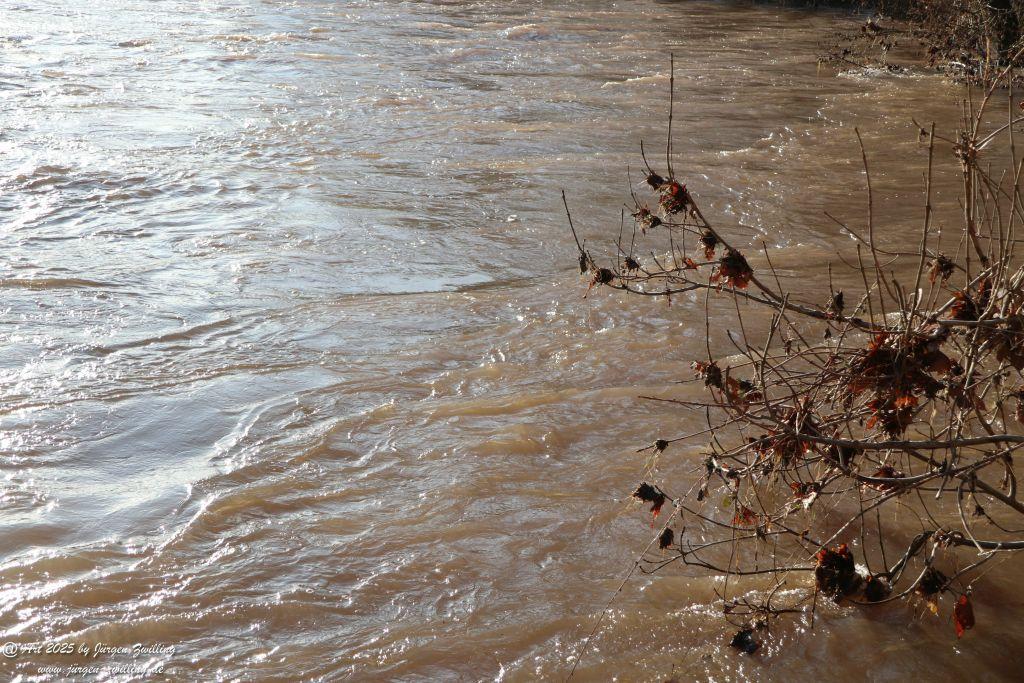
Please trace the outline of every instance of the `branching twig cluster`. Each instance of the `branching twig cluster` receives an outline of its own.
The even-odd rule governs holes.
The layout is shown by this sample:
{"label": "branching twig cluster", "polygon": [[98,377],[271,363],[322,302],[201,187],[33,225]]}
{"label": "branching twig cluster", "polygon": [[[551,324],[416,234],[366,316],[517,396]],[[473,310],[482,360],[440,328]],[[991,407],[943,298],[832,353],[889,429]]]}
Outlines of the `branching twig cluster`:
{"label": "branching twig cluster", "polygon": [[[725,577],[718,589],[724,616],[739,628],[731,644],[745,653],[758,649],[757,630],[782,614],[803,613],[811,620],[821,599],[863,604],[913,598],[938,614],[942,595],[949,595],[958,636],[975,624],[969,595],[989,564],[1024,549],[1024,502],[1019,499],[1014,459],[1024,443],[1024,271],[1017,230],[1024,221],[1021,173],[1013,142],[1016,119],[1012,94],[1007,124],[994,127],[984,124],[1003,71],[994,75],[985,91],[967,96],[962,130],[947,138],[936,133],[934,125],[920,131],[928,160],[922,219],[912,247],[890,250],[879,243],[868,158],[861,143],[868,209],[862,225],[840,224],[856,246],[841,258],[861,282],[856,291],[834,288],[818,302],[784,288],[766,247],[746,253],[725,228],[707,219],[693,190],[672,172],[670,142],[664,176],[651,166],[642,147],[648,197],[633,196],[631,229],[620,228],[611,258],[599,259],[581,243],[568,215],[589,289],[606,288],[640,296],[703,298],[705,333],[731,326],[728,355],[708,344],[692,368],[707,392],[702,400],[645,396],[702,414],[707,426],[691,434],[661,436],[643,450],[659,456],[688,441],[709,442],[695,477],[689,481],[648,481],[633,492],[657,519],[665,506],[671,510],[637,564],[644,573],[682,564]],[[960,241],[941,243],[933,227],[933,166],[947,159],[958,167],[963,185]],[[996,147],[1008,160],[1008,170],[998,177],[989,170]],[[744,319],[752,308],[766,310],[764,334]],[[718,299],[735,312],[734,325],[725,325]],[[641,245],[656,238],[663,245],[641,252]]]}

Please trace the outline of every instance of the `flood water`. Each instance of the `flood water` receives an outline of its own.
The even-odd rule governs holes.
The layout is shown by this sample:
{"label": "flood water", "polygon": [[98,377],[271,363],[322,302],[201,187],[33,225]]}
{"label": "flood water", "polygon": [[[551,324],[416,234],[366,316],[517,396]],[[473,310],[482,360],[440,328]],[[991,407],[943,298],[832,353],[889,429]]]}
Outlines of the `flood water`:
{"label": "flood water", "polygon": [[[790,285],[816,298],[835,250],[851,243],[822,212],[863,221],[865,201],[855,125],[872,158],[889,236],[918,225],[924,159],[911,116],[955,126],[959,89],[936,76],[838,72],[816,65],[822,42],[859,19],[841,13],[724,2],[195,0],[0,1],[0,642],[173,645],[174,653],[100,656],[100,664],[136,663],[152,674],[101,673],[112,680],[556,680],[651,533],[646,516],[628,500],[647,464],[636,448],[702,423],[703,417],[637,400],[638,394],[674,390],[703,352],[703,300],[638,301],[595,290],[586,300],[559,194],[565,188],[588,246],[606,251],[632,180],[639,192],[641,138],[663,169],[669,52],[676,54],[675,166],[720,231],[753,251],[764,240]],[[728,645],[730,628],[710,605],[718,582],[697,572],[671,569],[656,577],[638,576],[620,594],[577,672],[578,680],[770,680],[947,678],[987,681],[1011,676],[1024,634],[997,621],[997,605],[1020,623],[1020,596],[977,590],[978,629],[958,642],[948,621],[901,606],[868,611],[819,605],[813,634],[804,619],[789,620],[757,657],[739,657]],[[39,666],[85,660],[25,654],[0,660],[0,675],[21,681],[61,679]],[[701,461],[698,444],[664,454],[658,476],[683,481]]]}

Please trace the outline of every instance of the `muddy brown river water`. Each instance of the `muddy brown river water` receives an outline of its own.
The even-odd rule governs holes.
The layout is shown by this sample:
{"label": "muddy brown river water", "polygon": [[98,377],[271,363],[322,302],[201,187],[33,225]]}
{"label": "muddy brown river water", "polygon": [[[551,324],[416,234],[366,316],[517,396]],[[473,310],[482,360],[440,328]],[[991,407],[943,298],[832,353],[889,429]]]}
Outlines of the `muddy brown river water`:
{"label": "muddy brown river water", "polygon": [[[62,681],[43,665],[134,665],[139,672],[101,671],[99,680],[557,680],[567,675],[571,655],[651,533],[645,517],[627,498],[646,465],[634,451],[657,435],[699,424],[702,416],[644,403],[637,394],[673,390],[703,351],[702,301],[634,301],[601,290],[585,298],[558,192],[565,188],[590,246],[614,234],[641,139],[663,149],[670,51],[676,53],[676,168],[734,244],[768,244],[784,277],[816,301],[835,251],[851,243],[822,212],[863,221],[863,180],[853,129],[858,126],[876,168],[884,234],[898,242],[919,221],[924,157],[911,116],[954,127],[960,89],[931,74],[840,73],[816,64],[822,40],[858,21],[847,14],[725,2],[181,0],[0,1],[0,640],[28,647],[56,643],[162,646],[155,652],[2,657],[0,678]],[[1019,677],[1021,598],[994,587],[976,597],[979,628],[958,642],[948,623],[903,606],[868,612],[824,605],[814,625],[794,619],[756,657],[739,657],[728,646],[729,628],[710,605],[717,582],[695,571],[671,571],[627,583],[576,673],[579,680],[944,680],[1000,680]],[[699,445],[665,455],[661,475],[686,477],[699,461]]]}

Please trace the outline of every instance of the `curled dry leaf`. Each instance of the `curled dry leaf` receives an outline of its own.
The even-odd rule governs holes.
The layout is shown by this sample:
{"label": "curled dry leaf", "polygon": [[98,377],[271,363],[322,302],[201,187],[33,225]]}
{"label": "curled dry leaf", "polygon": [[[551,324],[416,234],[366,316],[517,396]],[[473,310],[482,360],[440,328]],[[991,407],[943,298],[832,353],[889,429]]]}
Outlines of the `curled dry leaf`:
{"label": "curled dry leaf", "polygon": [[646,230],[656,228],[662,224],[662,220],[651,212],[646,206],[639,206],[636,212],[632,214],[642,232],[646,233]]}
{"label": "curled dry leaf", "polygon": [[665,528],[661,533],[658,540],[659,549],[663,550],[669,547],[673,544],[675,535],[673,529],[669,528]]}
{"label": "curled dry leaf", "polygon": [[993,288],[993,283],[991,278],[987,276],[982,278],[977,287],[978,293],[978,300],[979,310],[983,312],[988,306],[990,302]]}
{"label": "curled dry leaf", "polygon": [[709,260],[713,259],[715,255],[715,250],[719,243],[718,237],[711,230],[706,230],[701,233],[700,242],[704,250],[705,258]]}
{"label": "curled dry leaf", "polygon": [[632,496],[644,502],[651,503],[650,511],[652,512],[653,517],[657,517],[666,499],[665,494],[655,487],[645,482],[635,490]]}
{"label": "curled dry leaf", "polygon": [[1007,325],[1008,329],[999,331],[993,338],[993,343],[996,359],[1007,363],[1019,371],[1024,370],[1024,329],[1020,329],[1018,322],[1012,322]]}
{"label": "curled dry leaf", "polygon": [[757,526],[759,518],[756,512],[742,504],[737,507],[737,508],[732,521],[734,526]]}
{"label": "curled dry leaf", "polygon": [[610,270],[606,268],[601,268],[596,271],[593,281],[593,284],[602,284],[602,285],[611,283],[615,277],[614,273]]}
{"label": "curled dry leaf", "polygon": [[700,379],[704,380],[705,386],[723,389],[723,375],[721,370],[716,363],[712,361],[707,363],[696,361],[691,364],[691,367]]}
{"label": "curled dry leaf", "polygon": [[730,248],[721,260],[718,269],[710,278],[711,282],[720,282],[739,289],[745,289],[753,276],[753,272],[742,253]]}
{"label": "curled dry leaf", "polygon": [[947,395],[952,399],[954,404],[959,407],[965,409],[976,409],[982,412],[986,410],[984,401],[976,394],[974,386],[969,384],[970,379],[965,377],[963,381],[947,381],[945,385]]}
{"label": "curled dry leaf", "polygon": [[660,198],[659,201],[661,207],[667,214],[684,213],[692,203],[690,196],[685,186],[674,180],[669,180],[659,187]]}
{"label": "curled dry leaf", "polygon": [[977,320],[979,315],[979,308],[975,302],[968,293],[961,290],[953,293],[954,303],[950,310],[950,318],[955,320],[972,321]]}
{"label": "curled dry leaf", "polygon": [[859,585],[861,579],[856,570],[852,554],[846,544],[829,549],[823,548],[816,554],[815,580],[818,590],[825,594],[838,599],[855,591]]}
{"label": "curled dry leaf", "polygon": [[826,307],[828,313],[833,316],[841,316],[845,306],[844,294],[842,290],[839,290],[829,297]]}
{"label": "curled dry leaf", "polygon": [[965,631],[974,627],[975,623],[973,608],[968,595],[964,594],[959,597],[954,607],[953,619],[958,639],[962,637]]}
{"label": "curled dry leaf", "polygon": [[726,392],[731,402],[735,404],[742,410],[746,410],[750,403],[761,399],[762,395],[753,383],[747,380],[737,380],[729,376],[726,380]]}
{"label": "curled dry leaf", "polygon": [[917,398],[909,393],[897,396],[889,395],[884,398],[876,398],[867,403],[867,407],[871,412],[871,416],[865,426],[869,429],[879,426],[885,434],[893,438],[899,438],[913,421],[914,409],[918,402]]}
{"label": "curled dry leaf", "polygon": [[938,280],[944,285],[953,274],[955,270],[955,264],[944,255],[940,254],[929,263],[929,279],[932,284]]}
{"label": "curled dry leaf", "polygon": [[746,654],[752,654],[758,650],[761,644],[753,638],[754,629],[750,628],[746,628],[735,633],[729,645]]}
{"label": "curled dry leaf", "polygon": [[665,179],[656,173],[652,172],[646,177],[647,184],[654,189],[658,189],[665,184]]}
{"label": "curled dry leaf", "polygon": [[973,321],[978,319],[987,307],[992,295],[992,281],[986,277],[978,283],[976,295],[973,297],[964,290],[959,290],[953,293],[954,303],[950,310],[950,318],[956,320]]}
{"label": "curled dry leaf", "polygon": [[818,482],[791,482],[790,486],[793,491],[794,499],[800,502],[804,509],[809,509],[816,499],[822,485]]}
{"label": "curled dry leaf", "polygon": [[946,386],[929,373],[938,373],[956,376],[963,372],[961,367],[941,351],[941,346],[949,337],[949,329],[935,328],[926,334],[902,335],[876,334],[866,350],[856,352],[848,367],[848,380],[846,384],[851,400],[867,390],[872,390],[876,397],[867,405],[873,414],[868,423],[869,428],[879,425],[887,433],[894,436],[902,434],[913,419],[913,409],[918,405],[920,394],[932,399]]}
{"label": "curled dry leaf", "polygon": [[921,577],[915,589],[915,593],[922,597],[929,598],[939,593],[946,585],[948,581],[947,577],[941,572],[932,567],[928,567]]}
{"label": "curled dry leaf", "polygon": [[772,469],[779,466],[784,466],[794,459],[809,452],[812,442],[801,438],[801,436],[817,437],[821,435],[814,417],[805,411],[797,409],[787,409],[783,422],[787,427],[786,431],[771,430],[770,434],[765,434],[756,440],[759,459]]}
{"label": "curled dry leaf", "polygon": [[869,575],[865,583],[863,594],[866,601],[871,602],[878,602],[885,599],[891,594],[892,590],[891,586],[886,578],[873,575]]}
{"label": "curled dry leaf", "polygon": [[[889,464],[884,464],[870,476],[873,478],[880,479],[902,479],[906,475],[901,471],[897,470]],[[868,488],[883,492],[888,492],[899,488],[900,484],[893,482],[870,482],[864,484],[864,488]]]}
{"label": "curled dry leaf", "polygon": [[604,268],[600,268],[595,271],[594,275],[588,287],[587,291],[588,295],[590,291],[595,285],[609,285],[615,278],[615,274],[610,269]]}

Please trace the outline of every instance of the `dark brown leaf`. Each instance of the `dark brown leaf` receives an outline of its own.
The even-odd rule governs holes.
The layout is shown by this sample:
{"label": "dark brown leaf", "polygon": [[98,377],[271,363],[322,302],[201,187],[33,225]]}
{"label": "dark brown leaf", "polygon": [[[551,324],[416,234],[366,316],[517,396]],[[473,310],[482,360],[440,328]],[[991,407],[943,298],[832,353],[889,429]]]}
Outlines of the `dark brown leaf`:
{"label": "dark brown leaf", "polygon": [[703,247],[706,260],[710,260],[714,258],[716,248],[719,243],[717,236],[711,231],[708,230],[701,233],[700,242]]}
{"label": "dark brown leaf", "polygon": [[923,597],[930,597],[940,592],[945,586],[948,581],[947,577],[941,572],[929,566],[923,574],[916,587],[914,592]]}
{"label": "dark brown leaf", "polygon": [[892,588],[886,579],[872,575],[866,580],[864,588],[864,598],[869,602],[877,602],[885,599],[891,594]]}
{"label": "dark brown leaf", "polygon": [[645,482],[635,490],[632,496],[644,502],[648,502],[652,504],[650,510],[656,518],[666,500],[665,494],[655,487]]}
{"label": "dark brown leaf", "polygon": [[830,549],[824,548],[819,551],[816,556],[815,579],[818,590],[825,594],[838,599],[855,591],[860,583],[861,579],[856,570],[853,557],[846,544]]}
{"label": "dark brown leaf", "polygon": [[753,637],[754,630],[750,628],[746,628],[739,631],[734,635],[730,643],[731,646],[747,654],[752,654],[758,650],[761,645]]}

